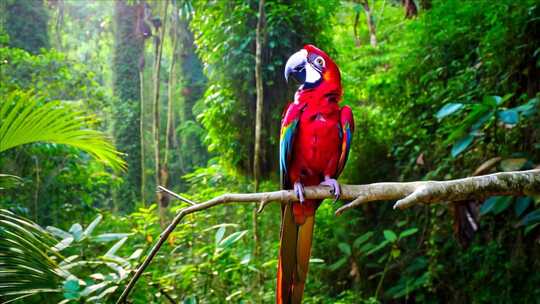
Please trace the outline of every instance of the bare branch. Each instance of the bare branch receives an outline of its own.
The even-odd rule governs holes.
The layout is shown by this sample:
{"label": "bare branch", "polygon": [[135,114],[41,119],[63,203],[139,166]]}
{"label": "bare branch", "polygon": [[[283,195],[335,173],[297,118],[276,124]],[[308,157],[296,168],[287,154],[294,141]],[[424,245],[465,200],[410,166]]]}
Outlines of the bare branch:
{"label": "bare branch", "polygon": [[191,200],[178,194],[174,192],[169,190],[166,188],[162,186],[159,186],[157,187],[159,192],[164,192],[171,196],[175,197],[176,198],[193,206],[197,204]]}
{"label": "bare branch", "polygon": [[[364,185],[341,185],[342,194],[340,199],[353,201],[336,210],[336,215],[365,203],[375,201],[398,200],[394,208],[404,209],[417,204],[428,204],[442,202],[454,202],[474,198],[479,199],[495,195],[523,195],[540,194],[540,169],[526,171],[506,172],[446,181],[420,181],[400,183],[379,183]],[[157,253],[162,245],[178,224],[186,215],[211,208],[220,205],[234,203],[261,203],[260,211],[270,202],[286,202],[298,200],[293,190],[282,190],[272,192],[233,194],[225,194],[202,203],[196,204],[183,209],[177,214],[169,226],[163,231],[158,240],[132,278],[119,298],[117,304],[125,302],[129,293],[146,268]],[[305,188],[305,199],[319,199],[334,198],[328,186],[312,186]],[[159,190],[164,191],[178,198],[183,198],[179,195],[159,185]]]}

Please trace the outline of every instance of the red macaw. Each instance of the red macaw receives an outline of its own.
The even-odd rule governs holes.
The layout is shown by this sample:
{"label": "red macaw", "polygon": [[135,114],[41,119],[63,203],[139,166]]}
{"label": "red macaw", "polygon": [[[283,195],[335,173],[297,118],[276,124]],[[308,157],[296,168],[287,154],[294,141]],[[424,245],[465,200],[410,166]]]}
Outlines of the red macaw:
{"label": "red macaw", "polygon": [[304,200],[304,186],[325,185],[332,187],[336,200],[340,195],[340,186],[336,180],[344,168],[349,153],[354,125],[352,110],[347,106],[339,107],[342,95],[340,72],[337,66],[326,53],[312,45],[307,45],[288,59],[285,69],[285,78],[294,77],[301,85],[295,94],[294,102],[289,104],[282,119],[280,141],[280,159],[281,185],[283,189],[294,189],[299,201],[284,203],[282,207],[282,218],[276,296],[276,303],[301,303],[308,270],[314,223],[315,212],[322,200]]}

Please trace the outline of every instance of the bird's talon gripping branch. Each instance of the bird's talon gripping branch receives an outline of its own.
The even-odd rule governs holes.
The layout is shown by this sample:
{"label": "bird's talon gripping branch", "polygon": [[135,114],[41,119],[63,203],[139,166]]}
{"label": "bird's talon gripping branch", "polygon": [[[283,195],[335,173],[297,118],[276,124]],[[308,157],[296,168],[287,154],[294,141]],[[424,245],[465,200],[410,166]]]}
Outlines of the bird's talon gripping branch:
{"label": "bird's talon gripping branch", "polygon": [[303,204],[305,200],[304,196],[305,194],[304,188],[302,184],[299,182],[295,182],[294,185],[294,189],[295,193],[301,204]]}
{"label": "bird's talon gripping branch", "polygon": [[333,193],[335,197],[334,202],[335,202],[339,199],[341,195],[341,191],[340,186],[336,179],[333,179],[329,177],[325,177],[325,179],[324,181],[320,183],[320,185],[329,186],[332,188],[331,191],[332,195]]}

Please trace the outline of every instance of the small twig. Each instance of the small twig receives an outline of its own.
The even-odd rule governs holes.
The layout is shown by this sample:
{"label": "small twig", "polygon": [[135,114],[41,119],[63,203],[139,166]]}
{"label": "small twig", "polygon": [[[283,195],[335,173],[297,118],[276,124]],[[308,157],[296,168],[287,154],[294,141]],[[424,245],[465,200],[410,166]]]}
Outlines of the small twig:
{"label": "small twig", "polygon": [[189,199],[178,194],[169,190],[166,188],[162,186],[158,186],[158,192],[164,192],[176,198],[193,206],[197,204]]}
{"label": "small twig", "polygon": [[[540,193],[540,169],[526,171],[506,172],[447,181],[421,181],[401,183],[380,183],[365,185],[341,185],[341,199],[353,201],[336,210],[336,216],[347,210],[368,202],[386,200],[398,200],[394,208],[405,209],[417,204],[424,204],[461,201],[472,198],[481,198],[496,195],[528,195]],[[116,303],[124,303],[128,295],[141,275],[162,246],[165,241],[179,223],[186,215],[207,209],[219,205],[234,203],[262,203],[263,206],[271,202],[292,202],[298,200],[293,190],[283,190],[271,192],[235,194],[225,194],[202,203],[192,205],[181,210],[160,236],[157,242],[137,270]],[[311,186],[305,188],[305,199],[319,199],[334,198],[334,195],[327,186]],[[160,189],[176,197],[181,196],[160,186]]]}

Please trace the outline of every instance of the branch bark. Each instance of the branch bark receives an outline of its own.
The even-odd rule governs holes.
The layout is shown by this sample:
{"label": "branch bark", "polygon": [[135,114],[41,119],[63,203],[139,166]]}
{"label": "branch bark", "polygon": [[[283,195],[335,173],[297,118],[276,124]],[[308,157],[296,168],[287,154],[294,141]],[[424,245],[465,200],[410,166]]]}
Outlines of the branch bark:
{"label": "branch bark", "polygon": [[[505,172],[446,181],[427,181],[378,183],[365,185],[341,185],[342,194],[341,200],[353,200],[336,210],[336,216],[349,209],[374,201],[399,200],[394,204],[394,209],[405,209],[417,204],[429,204],[443,202],[455,202],[473,198],[479,199],[495,195],[525,195],[540,194],[540,169],[524,171]],[[178,224],[186,215],[208,209],[215,206],[234,203],[261,203],[260,212],[267,203],[274,202],[285,202],[298,200],[293,190],[282,190],[272,192],[233,194],[225,194],[214,198],[205,202],[186,207],[179,212],[168,227],[164,230],[155,244],[128,284],[116,303],[124,303],[131,290],[148,265],[157,253],[162,245]],[[322,186],[305,187],[305,199],[322,199],[334,197],[329,187]]]}

